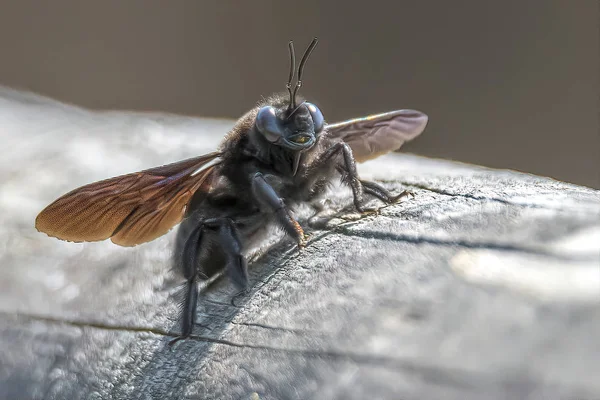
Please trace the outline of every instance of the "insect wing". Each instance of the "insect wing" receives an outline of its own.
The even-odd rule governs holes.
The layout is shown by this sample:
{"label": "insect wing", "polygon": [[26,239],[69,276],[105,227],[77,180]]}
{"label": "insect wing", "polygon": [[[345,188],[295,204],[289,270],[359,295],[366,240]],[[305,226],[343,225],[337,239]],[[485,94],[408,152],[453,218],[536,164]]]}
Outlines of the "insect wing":
{"label": "insect wing", "polygon": [[357,162],[364,162],[400,148],[402,144],[413,139],[423,131],[428,121],[428,117],[424,113],[414,110],[399,110],[355,119],[338,123],[327,125],[328,135],[340,138],[350,146]]}
{"label": "insect wing", "polygon": [[116,244],[123,246],[132,246],[158,238],[166,233],[183,218],[188,203],[197,190],[209,191],[210,178],[215,166],[220,162],[219,153],[216,152],[159,167],[120,176],[89,184],[67,193],[45,208],[36,218],[36,228],[40,231],[63,240],[76,242],[104,240],[110,238]]}

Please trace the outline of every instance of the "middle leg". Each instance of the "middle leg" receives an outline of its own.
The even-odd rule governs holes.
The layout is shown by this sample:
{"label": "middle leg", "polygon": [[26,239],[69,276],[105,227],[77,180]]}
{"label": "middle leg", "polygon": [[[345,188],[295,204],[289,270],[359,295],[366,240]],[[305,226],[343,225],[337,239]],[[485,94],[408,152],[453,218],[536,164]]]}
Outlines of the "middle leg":
{"label": "middle leg", "polygon": [[235,285],[241,289],[245,289],[248,283],[247,266],[247,262],[242,253],[242,244],[240,238],[239,232],[235,223],[231,218],[212,218],[204,221],[204,226],[208,229],[214,230],[217,235],[217,240],[225,257],[226,264],[225,267],[228,275]]}
{"label": "middle leg", "polygon": [[411,191],[405,190],[398,194],[394,195],[384,187],[373,181],[361,180],[365,193],[369,194],[377,198],[387,204],[391,204],[399,201],[400,199],[409,195],[413,195]]}

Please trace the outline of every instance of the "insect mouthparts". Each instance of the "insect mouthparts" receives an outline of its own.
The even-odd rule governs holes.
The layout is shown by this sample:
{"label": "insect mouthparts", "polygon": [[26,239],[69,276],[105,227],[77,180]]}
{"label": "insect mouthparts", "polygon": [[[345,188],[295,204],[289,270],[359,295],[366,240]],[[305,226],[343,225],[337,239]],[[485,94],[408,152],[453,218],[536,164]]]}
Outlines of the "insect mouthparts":
{"label": "insect mouthparts", "polygon": [[299,89],[302,85],[302,76],[304,67],[310,55],[318,43],[318,39],[315,37],[310,44],[304,53],[298,68],[298,76],[294,90],[291,89],[292,81],[294,77],[295,69],[295,53],[293,43],[294,42],[290,40],[288,44],[290,56],[290,71],[288,80],[286,84],[290,99],[289,108],[290,110],[296,108],[296,96]]}
{"label": "insect mouthparts", "polygon": [[310,138],[306,135],[302,135],[293,139],[294,142],[296,143],[303,144],[307,142]]}

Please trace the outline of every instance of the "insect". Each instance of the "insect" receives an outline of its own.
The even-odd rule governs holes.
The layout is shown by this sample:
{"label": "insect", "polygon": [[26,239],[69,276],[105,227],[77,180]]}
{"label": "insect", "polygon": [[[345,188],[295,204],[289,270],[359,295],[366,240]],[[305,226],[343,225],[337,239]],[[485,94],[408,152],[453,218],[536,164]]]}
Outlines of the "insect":
{"label": "insect", "polygon": [[297,80],[293,86],[296,64],[293,42],[289,41],[290,69],[286,93],[274,95],[242,116],[224,139],[217,151],[182,161],[89,184],[69,192],[45,208],[36,218],[36,229],[51,236],[72,242],[110,240],[120,246],[133,246],[159,238],[180,222],[175,242],[174,260],[186,280],[181,335],[171,342],[190,336],[193,328],[198,294],[198,281],[210,277],[223,269],[239,288],[247,287],[248,279],[244,249],[268,227],[278,226],[302,248],[306,243],[304,232],[291,210],[295,205],[312,201],[323,195],[330,182],[340,178],[351,187],[355,210],[365,213],[365,194],[388,204],[396,201],[405,194],[394,195],[377,183],[359,179],[355,162],[361,162],[398,149],[403,143],[416,137],[424,130],[429,118],[424,114],[413,110],[399,110],[327,125],[320,108],[298,96],[305,64],[317,43],[316,37],[305,51],[297,69]]}

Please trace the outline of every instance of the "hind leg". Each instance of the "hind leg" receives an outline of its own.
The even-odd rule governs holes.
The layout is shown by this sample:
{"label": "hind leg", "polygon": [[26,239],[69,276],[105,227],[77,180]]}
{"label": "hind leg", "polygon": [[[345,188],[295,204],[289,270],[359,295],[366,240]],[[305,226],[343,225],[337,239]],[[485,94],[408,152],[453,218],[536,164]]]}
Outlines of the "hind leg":
{"label": "hind leg", "polygon": [[186,289],[185,298],[183,304],[181,335],[169,342],[170,347],[178,341],[189,337],[192,331],[195,321],[198,293],[197,280],[199,276],[198,269],[198,260],[202,258],[203,254],[209,251],[208,246],[202,243],[203,230],[201,225],[189,231],[189,226],[182,225],[178,232],[176,246],[176,255],[179,259],[175,261],[180,266],[186,280]]}
{"label": "hind leg", "polygon": [[183,304],[182,327],[182,334],[169,342],[171,346],[178,341],[190,337],[195,322],[198,294],[197,279],[208,277],[200,271],[200,262],[208,260],[209,253],[213,250],[210,245],[212,241],[206,240],[208,235],[214,236],[225,258],[227,273],[236,286],[243,288],[247,287],[247,264],[245,258],[241,253],[242,247],[237,228],[232,220],[228,218],[216,218],[203,221],[200,226],[192,228],[187,224],[182,224],[177,240],[176,253],[179,257],[178,262],[186,279],[186,296]]}

